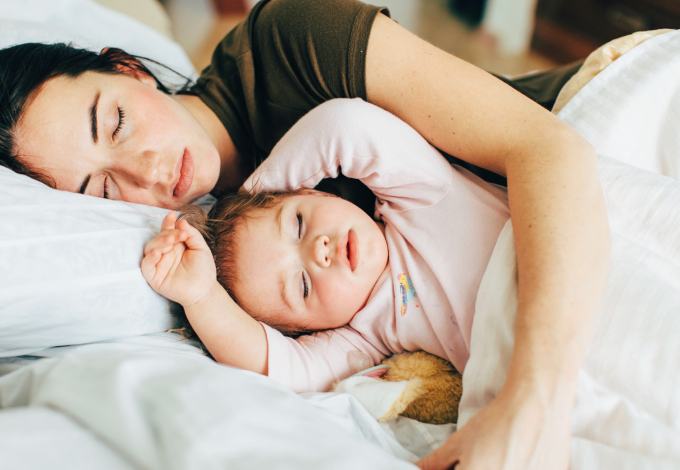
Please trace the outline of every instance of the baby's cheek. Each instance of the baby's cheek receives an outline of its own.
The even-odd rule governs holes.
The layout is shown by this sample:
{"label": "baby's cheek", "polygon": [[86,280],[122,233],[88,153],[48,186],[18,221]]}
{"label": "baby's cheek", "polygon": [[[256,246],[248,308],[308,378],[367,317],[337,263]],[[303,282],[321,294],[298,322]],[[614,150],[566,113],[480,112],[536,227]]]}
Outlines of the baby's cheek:
{"label": "baby's cheek", "polygon": [[346,282],[344,286],[341,294],[347,301],[347,307],[352,311],[347,314],[352,316],[362,309],[365,305],[371,292],[372,288],[356,279],[350,283]]}
{"label": "baby's cheek", "polygon": [[356,291],[356,287],[349,283],[347,279],[336,278],[330,279],[323,286],[319,286],[320,294],[324,295],[324,302],[326,313],[332,318],[327,318],[334,328],[346,325],[363,305],[361,298],[361,294]]}

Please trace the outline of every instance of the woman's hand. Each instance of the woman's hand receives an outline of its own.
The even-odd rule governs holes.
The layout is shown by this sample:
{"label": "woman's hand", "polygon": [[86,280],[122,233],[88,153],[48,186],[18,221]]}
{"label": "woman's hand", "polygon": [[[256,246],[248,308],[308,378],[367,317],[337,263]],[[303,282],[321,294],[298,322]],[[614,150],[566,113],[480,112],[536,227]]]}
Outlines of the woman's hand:
{"label": "woman's hand", "polygon": [[478,413],[458,431],[451,435],[441,447],[417,463],[418,467],[424,470],[447,470],[455,467],[456,470],[529,470],[564,470],[568,468],[570,444],[569,422],[555,416],[542,406],[539,400],[518,397],[516,400],[502,393]]}
{"label": "woman's hand", "polygon": [[161,226],[161,233],[145,245],[141,269],[146,280],[155,291],[167,298],[180,304],[186,308],[204,299],[215,285],[216,279],[216,268],[212,254],[200,233],[185,220],[177,221],[177,213],[171,210],[164,219]]}

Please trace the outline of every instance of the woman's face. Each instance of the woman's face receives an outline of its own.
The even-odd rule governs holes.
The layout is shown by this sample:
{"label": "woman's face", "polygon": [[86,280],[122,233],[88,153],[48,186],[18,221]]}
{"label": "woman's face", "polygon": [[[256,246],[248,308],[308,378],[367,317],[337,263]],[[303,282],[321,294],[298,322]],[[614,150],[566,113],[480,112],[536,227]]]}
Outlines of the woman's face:
{"label": "woman's face", "polygon": [[57,189],[100,197],[175,209],[212,190],[220,173],[220,156],[214,144],[202,126],[188,110],[174,98],[158,90],[153,79],[147,76],[136,77],[126,74],[107,74],[88,72],[76,78],[59,77],[46,82],[34,100],[29,104],[17,126],[17,154],[28,166],[42,170],[54,179]]}

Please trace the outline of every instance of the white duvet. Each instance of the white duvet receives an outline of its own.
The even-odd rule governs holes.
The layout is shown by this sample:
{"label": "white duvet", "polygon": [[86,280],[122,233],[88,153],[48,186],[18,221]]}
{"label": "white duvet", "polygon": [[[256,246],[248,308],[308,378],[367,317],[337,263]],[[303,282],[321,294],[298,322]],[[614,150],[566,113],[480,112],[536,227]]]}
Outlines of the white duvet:
{"label": "white duvet", "polygon": [[[680,184],[676,180],[636,168],[601,155],[598,165],[607,205],[612,237],[611,266],[605,296],[585,362],[579,373],[577,397],[572,423],[573,438],[571,464],[573,469],[653,469],[680,468]],[[648,168],[673,174],[680,163],[680,36],[673,32],[652,39],[625,55],[597,77],[571,101],[559,115],[593,142],[598,153],[616,157],[619,151],[624,160]],[[513,331],[517,302],[516,262],[512,229],[509,222],[499,238],[478,294],[471,344],[471,356],[465,371],[459,425],[463,425],[498,393],[505,379],[513,344]]]}
{"label": "white duvet", "polygon": [[[403,419],[388,426],[380,424],[348,394],[296,394],[261,375],[219,365],[202,354],[196,347],[179,340],[179,335],[160,334],[81,346],[51,349],[45,355],[54,355],[0,377],[0,468],[5,469],[159,469],[329,469],[415,469],[410,463],[427,454],[451,432],[451,427],[434,427]],[[404,447],[397,441],[408,436]]]}

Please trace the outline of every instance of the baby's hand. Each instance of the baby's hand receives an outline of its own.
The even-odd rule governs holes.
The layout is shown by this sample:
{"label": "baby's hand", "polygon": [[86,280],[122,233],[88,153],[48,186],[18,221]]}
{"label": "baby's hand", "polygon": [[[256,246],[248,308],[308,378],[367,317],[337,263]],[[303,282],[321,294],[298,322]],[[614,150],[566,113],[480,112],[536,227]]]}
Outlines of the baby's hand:
{"label": "baby's hand", "polygon": [[144,251],[144,257],[141,263],[141,270],[146,280],[154,290],[165,297],[186,307],[190,306],[203,299],[210,291],[216,280],[216,270],[213,256],[201,234],[185,220],[177,221],[177,214],[171,210],[162,222],[160,234],[146,244]]}

